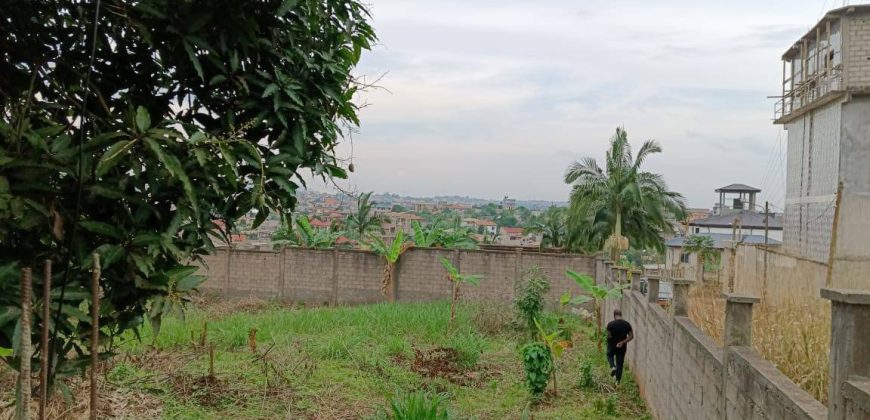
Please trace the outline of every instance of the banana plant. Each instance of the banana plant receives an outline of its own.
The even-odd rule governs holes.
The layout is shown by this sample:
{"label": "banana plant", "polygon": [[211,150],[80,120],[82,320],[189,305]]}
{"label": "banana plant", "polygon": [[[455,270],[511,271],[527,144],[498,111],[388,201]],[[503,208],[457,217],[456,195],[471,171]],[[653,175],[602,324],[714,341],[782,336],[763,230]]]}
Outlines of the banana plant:
{"label": "banana plant", "polygon": [[414,238],[413,238],[415,246],[420,247],[434,247],[438,242],[440,230],[437,224],[433,225],[428,228],[423,228],[419,222],[415,221],[412,224]]}
{"label": "banana plant", "polygon": [[622,297],[622,290],[629,286],[628,284],[616,285],[612,288],[605,285],[597,285],[591,277],[586,275],[567,270],[566,275],[577,283],[589,295],[583,295],[571,296],[570,292],[567,292],[560,297],[560,303],[564,304],[579,305],[592,301],[594,301],[597,324],[596,335],[596,340],[599,352],[603,349],[601,343],[603,337],[602,324],[602,316],[601,309],[604,301],[610,299],[617,299]]}
{"label": "banana plant", "polygon": [[556,373],[555,365],[558,358],[563,354],[564,350],[570,346],[570,343],[563,339],[561,330],[557,329],[551,332],[546,332],[538,320],[535,318],[535,324],[538,330],[540,339],[547,347],[550,351],[553,359],[554,368],[551,373],[554,391],[554,395],[558,396]]}
{"label": "banana plant", "polygon": [[395,292],[392,280],[395,266],[400,256],[408,249],[414,245],[409,242],[405,242],[403,233],[400,229],[389,246],[380,237],[374,236],[370,237],[370,242],[367,243],[367,247],[383,258],[385,260],[384,275],[382,282],[382,293],[387,296],[390,302],[395,301]]}
{"label": "banana plant", "polygon": [[447,259],[443,257],[440,257],[440,262],[447,272],[446,278],[451,282],[453,287],[449,325],[452,325],[455,318],[455,310],[458,303],[460,291],[460,286],[462,283],[466,283],[477,286],[482,278],[482,275],[470,274],[461,274],[457,268]]}
{"label": "banana plant", "polygon": [[315,229],[306,216],[302,215],[295,219],[296,229],[292,229],[291,225],[285,223],[283,226],[272,235],[272,244],[275,249],[279,249],[287,245],[311,248],[330,248],[334,246],[335,242],[342,234],[333,230],[319,229]]}

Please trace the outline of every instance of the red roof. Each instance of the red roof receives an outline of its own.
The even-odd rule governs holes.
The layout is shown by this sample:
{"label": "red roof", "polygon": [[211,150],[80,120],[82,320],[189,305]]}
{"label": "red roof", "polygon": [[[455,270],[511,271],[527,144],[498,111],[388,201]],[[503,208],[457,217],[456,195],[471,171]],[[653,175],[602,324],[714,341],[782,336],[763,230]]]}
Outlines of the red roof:
{"label": "red roof", "polygon": [[341,245],[344,244],[353,244],[355,241],[345,236],[340,236],[340,237],[336,239],[335,244]]}
{"label": "red roof", "polygon": [[519,227],[503,227],[502,230],[504,234],[513,235],[522,235],[523,233],[523,228]]}
{"label": "red roof", "polygon": [[310,222],[311,226],[315,228],[328,228],[332,225],[330,223],[325,221],[321,221],[318,219],[311,219]]}
{"label": "red roof", "polygon": [[480,226],[496,226],[498,225],[494,222],[489,220],[479,220],[474,223]]}
{"label": "red roof", "polygon": [[247,240],[247,236],[242,234],[232,234],[230,238],[232,242],[243,242]]}

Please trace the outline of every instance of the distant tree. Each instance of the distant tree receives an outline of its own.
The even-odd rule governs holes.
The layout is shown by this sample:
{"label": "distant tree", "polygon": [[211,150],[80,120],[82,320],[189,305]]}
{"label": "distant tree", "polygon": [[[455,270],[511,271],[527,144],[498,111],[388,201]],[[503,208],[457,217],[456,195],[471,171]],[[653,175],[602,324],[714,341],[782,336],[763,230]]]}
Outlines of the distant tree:
{"label": "distant tree", "polygon": [[662,250],[664,246],[661,234],[673,232],[672,221],[684,219],[686,211],[683,195],[668,190],[662,175],[642,171],[641,166],[646,158],[663,150],[655,140],[646,140],[634,158],[624,129],[620,127],[610,141],[610,147],[607,151],[604,170],[599,166],[595,159],[587,157],[570,165],[565,173],[565,182],[572,185],[568,223],[571,239],[576,245],[593,249],[608,248],[612,260],[616,261],[620,252],[628,248],[629,240],[637,248],[650,248]]}
{"label": "distant tree", "polygon": [[525,227],[525,232],[535,234],[541,234],[540,248],[550,247],[555,248],[562,248],[566,246],[567,242],[567,210],[561,207],[551,206],[538,218],[534,218],[532,222]]}
{"label": "distant tree", "polygon": [[368,192],[362,194],[358,197],[356,211],[348,216],[346,222],[348,230],[356,239],[361,240],[365,238],[370,232],[381,230],[381,225],[384,220],[379,216],[374,214],[373,209],[373,203],[370,202],[372,192]]}
{"label": "distant tree", "polygon": [[402,205],[398,204],[396,204],[392,206],[391,211],[396,212],[407,212],[408,210],[407,208]]}
{"label": "distant tree", "polygon": [[711,259],[715,254],[715,243],[712,237],[701,235],[691,235],[684,240],[684,248],[686,252],[693,253],[697,256],[697,281],[703,281],[704,263]]}
{"label": "distant tree", "polygon": [[495,221],[499,227],[514,227],[518,226],[519,222],[516,216],[512,210],[503,210],[496,216]]}

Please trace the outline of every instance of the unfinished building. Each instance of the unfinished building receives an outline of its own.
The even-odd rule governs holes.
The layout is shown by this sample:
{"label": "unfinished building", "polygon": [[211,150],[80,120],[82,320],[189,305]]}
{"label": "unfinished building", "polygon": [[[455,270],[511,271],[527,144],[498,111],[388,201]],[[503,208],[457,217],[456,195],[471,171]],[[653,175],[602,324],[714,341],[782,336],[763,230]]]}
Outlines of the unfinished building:
{"label": "unfinished building", "polygon": [[790,254],[810,260],[833,265],[833,275],[850,284],[870,281],[856,277],[870,272],[870,4],[844,7],[830,11],[808,32],[790,47],[783,56],[783,73],[782,94],[775,108],[775,123],[784,125],[788,133],[787,176],[783,248]]}

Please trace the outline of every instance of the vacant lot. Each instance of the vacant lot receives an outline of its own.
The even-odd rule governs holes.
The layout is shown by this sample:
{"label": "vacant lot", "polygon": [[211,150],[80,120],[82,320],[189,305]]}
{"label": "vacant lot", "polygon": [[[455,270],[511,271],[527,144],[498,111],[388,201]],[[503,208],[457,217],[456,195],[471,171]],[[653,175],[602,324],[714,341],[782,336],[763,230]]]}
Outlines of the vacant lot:
{"label": "vacant lot", "polygon": [[573,332],[573,346],[557,362],[558,397],[550,390],[542,402],[532,405],[523,382],[524,375],[519,349],[528,339],[528,333],[517,328],[510,306],[462,305],[453,326],[448,325],[449,303],[391,304],[334,308],[293,308],[260,301],[210,304],[188,311],[187,320],[166,319],[156,339],[146,327],[140,341],[131,338],[118,347],[119,355],[105,368],[103,400],[107,417],[220,418],[249,419],[272,418],[377,418],[388,414],[389,401],[398,394],[419,390],[443,394],[452,418],[548,418],[642,418],[648,415],[630,377],[616,390],[603,358],[590,340],[591,327],[575,315],[548,315],[546,322]]}

